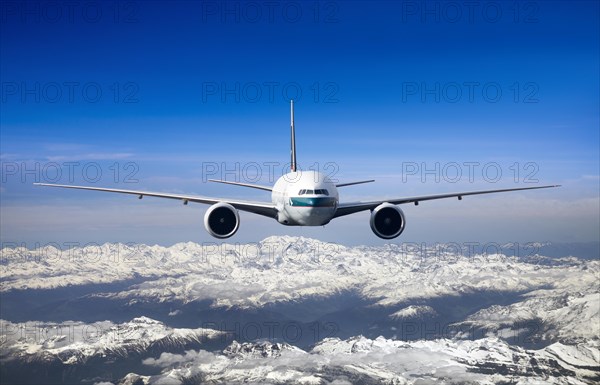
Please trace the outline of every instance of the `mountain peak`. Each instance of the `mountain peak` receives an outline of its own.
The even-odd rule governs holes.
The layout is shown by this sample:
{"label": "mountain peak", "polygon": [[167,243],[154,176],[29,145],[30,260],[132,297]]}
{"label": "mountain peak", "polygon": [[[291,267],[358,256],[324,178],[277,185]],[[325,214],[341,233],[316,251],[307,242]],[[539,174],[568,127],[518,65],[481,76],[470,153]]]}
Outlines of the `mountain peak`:
{"label": "mountain peak", "polygon": [[226,356],[233,357],[243,358],[245,359],[251,357],[259,358],[262,357],[280,357],[283,351],[305,352],[302,350],[286,343],[277,343],[268,341],[248,342],[240,343],[234,340],[223,352]]}

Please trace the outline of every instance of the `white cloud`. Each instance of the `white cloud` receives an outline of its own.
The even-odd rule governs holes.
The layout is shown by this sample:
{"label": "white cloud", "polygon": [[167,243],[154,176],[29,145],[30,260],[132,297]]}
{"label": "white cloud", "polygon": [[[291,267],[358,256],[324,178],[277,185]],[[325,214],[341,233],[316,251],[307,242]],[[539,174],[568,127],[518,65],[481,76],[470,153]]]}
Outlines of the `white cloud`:
{"label": "white cloud", "polygon": [[182,354],[176,354],[163,352],[158,359],[150,358],[145,359],[141,362],[145,365],[163,367],[169,367],[184,364],[188,362],[197,362],[207,364],[209,364],[217,359],[213,353],[201,350],[199,351],[189,350]]}

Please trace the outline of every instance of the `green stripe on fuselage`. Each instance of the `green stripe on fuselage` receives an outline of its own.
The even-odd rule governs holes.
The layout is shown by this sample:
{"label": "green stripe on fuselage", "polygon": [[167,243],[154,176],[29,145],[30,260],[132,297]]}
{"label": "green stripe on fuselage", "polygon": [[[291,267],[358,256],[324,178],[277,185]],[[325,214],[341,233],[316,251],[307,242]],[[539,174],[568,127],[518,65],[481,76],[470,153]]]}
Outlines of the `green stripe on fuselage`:
{"label": "green stripe on fuselage", "polygon": [[300,198],[298,197],[290,198],[290,205],[294,207],[335,207],[335,198],[331,197],[304,197]]}

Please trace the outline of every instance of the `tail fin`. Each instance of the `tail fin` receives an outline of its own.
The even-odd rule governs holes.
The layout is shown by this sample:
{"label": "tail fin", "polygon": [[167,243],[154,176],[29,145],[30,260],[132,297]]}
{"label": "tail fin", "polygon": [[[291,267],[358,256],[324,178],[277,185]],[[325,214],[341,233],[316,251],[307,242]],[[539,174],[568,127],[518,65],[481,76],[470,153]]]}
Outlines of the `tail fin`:
{"label": "tail fin", "polygon": [[293,100],[290,101],[291,105],[291,170],[293,172],[297,172],[296,154],[295,136],[294,115],[294,107]]}

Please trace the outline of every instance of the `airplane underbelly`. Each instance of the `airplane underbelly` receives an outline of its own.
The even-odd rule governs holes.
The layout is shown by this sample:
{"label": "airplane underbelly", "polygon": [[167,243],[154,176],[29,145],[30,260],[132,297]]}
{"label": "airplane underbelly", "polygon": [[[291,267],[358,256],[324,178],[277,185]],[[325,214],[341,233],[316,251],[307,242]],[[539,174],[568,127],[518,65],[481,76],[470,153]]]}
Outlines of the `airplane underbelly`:
{"label": "airplane underbelly", "polygon": [[331,207],[287,207],[287,211],[289,216],[289,224],[307,226],[318,226],[323,225],[329,222],[335,213],[335,208]]}

